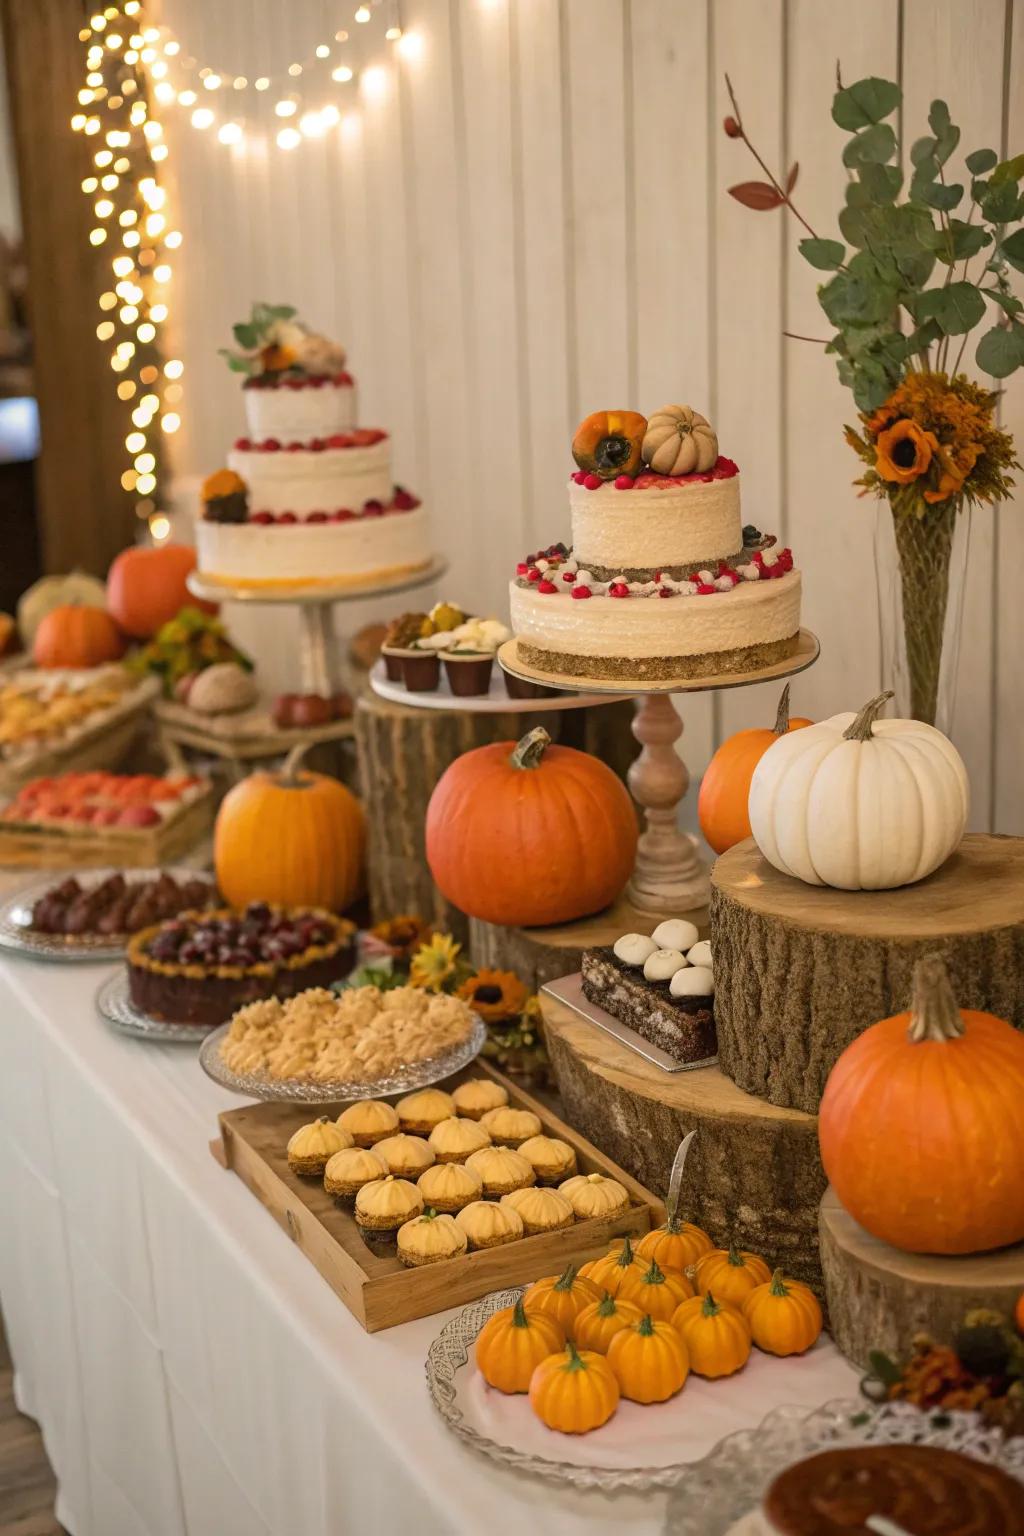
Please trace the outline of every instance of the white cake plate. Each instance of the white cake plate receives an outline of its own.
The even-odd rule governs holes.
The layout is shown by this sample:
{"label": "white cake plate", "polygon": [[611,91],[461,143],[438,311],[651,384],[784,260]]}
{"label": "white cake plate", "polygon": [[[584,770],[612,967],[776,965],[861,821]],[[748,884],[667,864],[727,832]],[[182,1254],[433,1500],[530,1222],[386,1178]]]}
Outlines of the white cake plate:
{"label": "white cake plate", "polygon": [[527,714],[602,705],[632,696],[627,692],[614,695],[603,693],[574,693],[552,692],[536,698],[512,698],[507,693],[500,668],[493,669],[488,694],[465,697],[452,694],[442,661],[440,683],[436,690],[428,692],[409,691],[402,682],[394,682],[387,678],[383,660],[376,662],[369,675],[370,685],[374,692],[388,701],[416,708],[490,714],[498,713]]}
{"label": "white cake plate", "polygon": [[188,588],[195,597],[215,603],[236,602],[251,605],[288,605],[298,607],[300,616],[299,662],[302,692],[329,697],[342,690],[337,641],[333,623],[334,604],[391,595],[417,589],[441,577],[449,569],[447,560],[435,555],[428,566],[388,580],[369,582],[312,583],[307,586],[295,585],[282,589],[213,580],[194,570],[187,579]]}
{"label": "white cake plate", "polygon": [[815,663],[821,647],[813,632],[801,628],[792,656],[757,670],[651,681],[592,678],[540,671],[521,660],[516,639],[505,642],[496,655],[502,668],[520,679],[589,695],[635,696],[637,710],[631,730],[643,749],[628,771],[629,790],[644,812],[645,828],[640,835],[634,872],[626,891],[627,898],[640,911],[672,917],[706,906],[710,896],[709,871],[698,853],[696,838],[678,828],[678,810],[689,786],[690,774],[675,745],[683,730],[683,723],[672,701],[671,694],[724,690],[794,676]]}

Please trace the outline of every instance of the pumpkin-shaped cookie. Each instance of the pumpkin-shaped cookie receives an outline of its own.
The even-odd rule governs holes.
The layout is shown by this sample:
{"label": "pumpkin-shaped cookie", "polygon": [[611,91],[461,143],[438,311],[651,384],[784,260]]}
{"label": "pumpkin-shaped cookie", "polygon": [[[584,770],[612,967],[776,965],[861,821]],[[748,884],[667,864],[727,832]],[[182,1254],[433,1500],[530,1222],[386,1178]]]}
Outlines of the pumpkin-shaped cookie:
{"label": "pumpkin-shaped cookie", "polygon": [[486,1196],[497,1197],[534,1184],[536,1180],[534,1170],[528,1161],[517,1152],[502,1146],[492,1146],[473,1153],[466,1159],[466,1165],[480,1176]]}
{"label": "pumpkin-shaped cookie", "polygon": [[447,1260],[465,1253],[468,1245],[466,1235],[458,1226],[452,1216],[430,1209],[402,1224],[398,1232],[397,1251],[400,1261],[410,1268]]}
{"label": "pumpkin-shaped cookie", "polygon": [[591,1302],[580,1310],[574,1324],[575,1339],[579,1348],[606,1354],[610,1343],[615,1334],[631,1324],[638,1324],[644,1316],[639,1308],[631,1302],[606,1293],[599,1302]]}
{"label": "pumpkin-shaped cookie", "polygon": [[306,1176],[322,1176],[327,1163],[334,1154],[353,1145],[353,1137],[325,1115],[293,1132],[287,1144],[287,1157],[289,1166],[293,1172]]}
{"label": "pumpkin-shaped cookie", "polygon": [[530,1383],[529,1398],[533,1411],[548,1428],[565,1433],[585,1433],[601,1426],[615,1413],[620,1397],[620,1390],[614,1374],[603,1356],[591,1351],[578,1352],[571,1339],[563,1353],[551,1355],[537,1366]]}
{"label": "pumpkin-shaped cookie", "polygon": [[580,468],[606,481],[621,475],[635,476],[641,468],[643,443],[648,424],[643,416],[633,411],[613,410],[593,413],[585,418],[577,429],[572,445],[573,457]]}
{"label": "pumpkin-shaped cookie", "polygon": [[632,1401],[643,1404],[666,1401],[682,1388],[689,1373],[690,1365],[688,1350],[683,1338],[668,1321],[654,1319],[646,1313],[638,1322],[629,1324],[614,1335],[608,1345],[607,1360],[619,1383],[622,1396]]}
{"label": "pumpkin-shaped cookie", "polygon": [[428,1137],[438,1123],[455,1115],[455,1107],[450,1095],[440,1089],[428,1088],[411,1093],[399,1100],[396,1106],[400,1129],[407,1134]]}
{"label": "pumpkin-shaped cookie", "polygon": [[561,1274],[542,1277],[529,1286],[524,1296],[524,1302],[528,1310],[537,1310],[555,1318],[568,1337],[573,1337],[576,1317],[583,1307],[601,1299],[601,1294],[593,1283],[579,1275],[575,1264],[570,1263]]}
{"label": "pumpkin-shaped cookie", "polygon": [[381,1100],[362,1100],[351,1105],[340,1113],[336,1123],[351,1135],[356,1146],[368,1147],[383,1139],[396,1133],[399,1128],[399,1118],[393,1106]]}
{"label": "pumpkin-shaped cookie", "polygon": [[518,1151],[533,1165],[539,1184],[558,1184],[576,1173],[577,1162],[575,1150],[566,1142],[560,1139],[540,1134],[531,1136],[519,1144]]}
{"label": "pumpkin-shaped cookie", "polygon": [[620,1246],[613,1247],[608,1253],[582,1266],[580,1274],[597,1286],[598,1290],[617,1296],[624,1291],[628,1294],[630,1283],[635,1287],[643,1278],[650,1264],[641,1264],[637,1259],[628,1234]]}
{"label": "pumpkin-shaped cookie", "polygon": [[505,1393],[526,1393],[535,1369],[548,1356],[565,1348],[564,1334],[554,1319],[543,1315],[526,1313],[521,1296],[513,1307],[505,1308],[493,1314],[484,1325],[477,1338],[475,1348],[476,1363],[488,1385]]}
{"label": "pumpkin-shaped cookie", "polygon": [[324,1188],[327,1193],[342,1198],[355,1196],[364,1185],[387,1176],[389,1170],[385,1161],[371,1148],[350,1147],[337,1152],[329,1159],[324,1171]]}
{"label": "pumpkin-shaped cookie", "polygon": [[653,413],[648,420],[642,444],[642,458],[653,472],[672,476],[707,472],[713,468],[718,459],[718,441],[715,431],[704,416],[685,405],[669,405]]}
{"label": "pumpkin-shaped cookie", "polygon": [[551,1188],[529,1187],[514,1191],[502,1197],[502,1202],[511,1205],[521,1217],[527,1234],[531,1235],[536,1233],[563,1229],[573,1225],[576,1218],[568,1200]]}
{"label": "pumpkin-shaped cookie", "polygon": [[477,1121],[490,1110],[508,1104],[508,1091],[500,1084],[488,1078],[468,1079],[456,1087],[451,1096],[457,1115]]}
{"label": "pumpkin-shaped cookie", "polygon": [[406,1180],[389,1175],[363,1186],[356,1195],[355,1218],[358,1225],[371,1231],[382,1232],[394,1232],[412,1217],[421,1213],[424,1207],[423,1198],[416,1186]]}
{"label": "pumpkin-shaped cookie", "polygon": [[583,1220],[614,1215],[626,1209],[630,1203],[629,1196],[625,1188],[617,1181],[595,1172],[587,1175],[578,1175],[567,1180],[558,1186],[559,1190],[571,1203],[578,1219]]}
{"label": "pumpkin-shaped cookie", "polygon": [[426,1140],[419,1136],[401,1133],[375,1143],[374,1149],[387,1164],[389,1172],[399,1178],[414,1180],[435,1161],[435,1154]]}
{"label": "pumpkin-shaped cookie", "polygon": [[668,1321],[680,1303],[694,1296],[694,1289],[685,1275],[675,1271],[664,1271],[653,1261],[645,1272],[631,1271],[627,1276],[620,1290],[620,1294],[640,1307],[641,1311],[657,1319]]}
{"label": "pumpkin-shaped cookie", "polygon": [[483,1126],[472,1119],[450,1118],[441,1121],[430,1133],[427,1144],[439,1162],[463,1162],[474,1152],[491,1145],[491,1136]]}
{"label": "pumpkin-shaped cookie", "polygon": [[695,1269],[696,1289],[701,1295],[712,1289],[719,1301],[741,1308],[747,1297],[756,1287],[770,1281],[771,1274],[765,1261],[755,1254],[731,1248],[713,1250],[699,1258]]}
{"label": "pumpkin-shaped cookie", "polygon": [[455,1219],[466,1236],[470,1247],[474,1249],[489,1248],[516,1240],[524,1235],[524,1223],[513,1207],[484,1200],[476,1200],[459,1211]]}
{"label": "pumpkin-shaped cookie", "polygon": [[751,1333],[749,1324],[737,1308],[725,1302],[720,1302],[709,1292],[683,1301],[672,1315],[671,1322],[682,1337],[689,1351],[691,1367],[696,1374],[712,1379],[732,1374],[744,1366],[751,1353]]}
{"label": "pumpkin-shaped cookie", "polygon": [[441,1212],[454,1214],[473,1201],[481,1199],[483,1190],[482,1182],[478,1174],[461,1163],[446,1163],[438,1162],[423,1172],[417,1181],[417,1185],[427,1205]]}
{"label": "pumpkin-shaped cookie", "polygon": [[810,1288],[800,1282],[786,1278],[778,1268],[768,1283],[756,1287],[745,1299],[742,1309],[757,1348],[782,1357],[802,1353],[815,1343],[822,1330],[823,1323],[820,1305]]}
{"label": "pumpkin-shaped cookie", "polygon": [[684,1271],[694,1264],[705,1254],[712,1251],[714,1245],[706,1232],[698,1226],[675,1217],[670,1217],[664,1224],[646,1233],[635,1246],[638,1258],[656,1262],[664,1269]]}
{"label": "pumpkin-shaped cookie", "polygon": [[508,1106],[503,1106],[486,1112],[481,1118],[480,1123],[496,1144],[517,1148],[525,1141],[540,1134],[542,1127],[539,1117],[531,1111]]}

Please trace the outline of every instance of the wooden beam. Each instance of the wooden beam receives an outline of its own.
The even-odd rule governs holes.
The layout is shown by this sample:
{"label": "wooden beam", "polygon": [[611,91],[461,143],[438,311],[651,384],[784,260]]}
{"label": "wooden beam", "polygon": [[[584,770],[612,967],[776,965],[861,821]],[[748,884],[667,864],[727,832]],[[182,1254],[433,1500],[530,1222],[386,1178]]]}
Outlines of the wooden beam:
{"label": "wooden beam", "polygon": [[44,567],[51,572],[79,568],[103,576],[115,554],[135,539],[137,523],[130,496],[120,488],[127,416],[116,390],[105,347],[96,339],[99,294],[111,285],[109,249],[90,246],[91,202],[81,191],[81,180],[93,172],[92,150],[98,140],[74,133],[69,126],[82,80],[83,46],[77,34],[89,15],[81,0],[0,0],[0,5],[29,279],[29,305],[42,440],[37,479],[39,518]]}

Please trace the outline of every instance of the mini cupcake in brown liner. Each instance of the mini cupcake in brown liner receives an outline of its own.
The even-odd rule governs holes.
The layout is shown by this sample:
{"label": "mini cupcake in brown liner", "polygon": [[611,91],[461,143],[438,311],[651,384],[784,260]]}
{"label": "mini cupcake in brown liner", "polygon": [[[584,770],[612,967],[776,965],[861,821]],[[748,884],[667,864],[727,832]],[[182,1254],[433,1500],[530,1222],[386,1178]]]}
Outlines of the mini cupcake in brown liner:
{"label": "mini cupcake in brown liner", "polygon": [[426,649],[411,648],[402,652],[399,658],[403,681],[408,692],[436,692],[440,683],[440,657],[438,652]]}
{"label": "mini cupcake in brown liner", "polygon": [[405,1222],[420,1214],[424,1207],[423,1197],[414,1184],[389,1174],[363,1186],[355,1197],[355,1219],[358,1226],[371,1234],[395,1234]]}
{"label": "mini cupcake in brown liner", "polygon": [[540,1119],[534,1112],[506,1105],[486,1112],[481,1118],[480,1123],[489,1133],[496,1144],[516,1148],[528,1139],[540,1135],[543,1126]]}
{"label": "mini cupcake in brown liner", "polygon": [[536,1182],[536,1175],[528,1160],[509,1148],[501,1146],[492,1146],[471,1154],[465,1164],[481,1178],[485,1197],[497,1198],[514,1190],[530,1186]]}
{"label": "mini cupcake in brown liner", "polygon": [[435,1155],[425,1139],[421,1137],[400,1133],[375,1144],[374,1150],[387,1165],[389,1172],[397,1178],[416,1180],[435,1160]]}
{"label": "mini cupcake in brown liner", "polygon": [[484,1249],[514,1241],[525,1235],[524,1221],[513,1207],[486,1201],[472,1202],[459,1212],[455,1220],[466,1236],[471,1249]]}
{"label": "mini cupcake in brown liner", "polygon": [[452,1097],[456,1113],[461,1117],[479,1121],[485,1113],[493,1109],[508,1105],[508,1091],[500,1084],[488,1078],[472,1078],[461,1083],[453,1090]]}
{"label": "mini cupcake in brown liner", "polygon": [[527,1235],[563,1229],[572,1226],[575,1221],[575,1214],[569,1201],[557,1191],[550,1188],[532,1187],[520,1189],[502,1197],[500,1204],[511,1206],[521,1218]]}
{"label": "mini cupcake in brown liner", "polygon": [[363,1186],[387,1176],[388,1171],[387,1164],[376,1152],[368,1148],[351,1147],[334,1154],[325,1167],[323,1179],[325,1191],[342,1204],[350,1204]]}
{"label": "mini cupcake in brown liner", "polygon": [[442,1090],[434,1088],[427,1088],[413,1092],[400,1099],[395,1106],[400,1129],[403,1133],[427,1137],[439,1123],[456,1115],[455,1107],[451,1096]]}
{"label": "mini cupcake in brown liner", "polygon": [[397,1233],[397,1251],[399,1260],[408,1267],[419,1267],[461,1256],[468,1249],[468,1238],[452,1216],[429,1208],[420,1215],[404,1223]]}
{"label": "mini cupcake in brown liner", "polygon": [[489,691],[494,661],[494,653],[487,653],[454,650],[443,652],[441,657],[452,694],[457,697],[473,697],[486,695]]}
{"label": "mini cupcake in brown liner", "polygon": [[575,1150],[565,1141],[542,1134],[530,1137],[519,1145],[518,1150],[531,1164],[537,1176],[538,1184],[557,1185],[577,1172],[577,1160]]}
{"label": "mini cupcake in brown liner", "polygon": [[425,1171],[416,1182],[427,1206],[443,1213],[454,1214],[470,1203],[482,1198],[483,1186],[480,1175],[462,1163],[452,1162],[437,1162]]}
{"label": "mini cupcake in brown liner", "polygon": [[369,1147],[389,1136],[394,1135],[399,1129],[399,1119],[394,1107],[382,1100],[361,1100],[349,1106],[338,1115],[337,1124],[351,1135],[356,1146]]}
{"label": "mini cupcake in brown liner", "polygon": [[491,1136],[483,1126],[477,1122],[467,1118],[453,1118],[440,1122],[429,1135],[428,1144],[439,1162],[464,1162],[473,1153],[491,1145]]}
{"label": "mini cupcake in brown liner", "polygon": [[316,1120],[301,1127],[292,1134],[287,1144],[287,1158],[290,1169],[301,1176],[322,1176],[329,1160],[336,1153],[353,1145],[353,1139],[349,1133],[323,1115]]}

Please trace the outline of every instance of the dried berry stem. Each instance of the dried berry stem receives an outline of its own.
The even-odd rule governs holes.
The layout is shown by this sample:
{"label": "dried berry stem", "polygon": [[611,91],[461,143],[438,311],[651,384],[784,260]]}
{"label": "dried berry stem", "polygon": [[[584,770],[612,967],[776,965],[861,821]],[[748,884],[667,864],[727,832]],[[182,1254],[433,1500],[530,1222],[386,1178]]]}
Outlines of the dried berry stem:
{"label": "dried berry stem", "polygon": [[781,198],[783,203],[806,230],[812,238],[818,238],[817,234],[793,203],[789,194],[770,169],[748,136],[743,124],[742,114],[730,78],[726,72],[725,79],[727,88],[739,131],[739,135]]}

